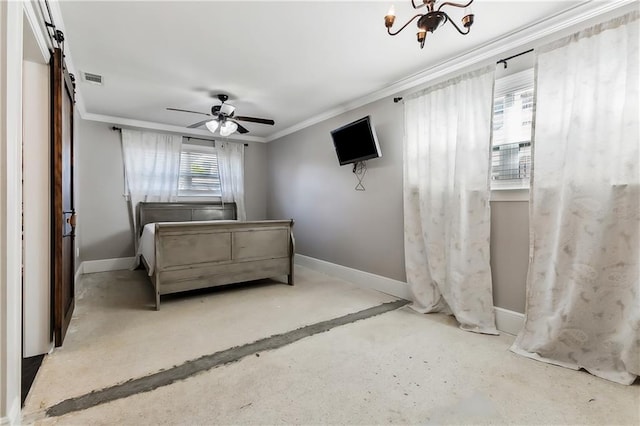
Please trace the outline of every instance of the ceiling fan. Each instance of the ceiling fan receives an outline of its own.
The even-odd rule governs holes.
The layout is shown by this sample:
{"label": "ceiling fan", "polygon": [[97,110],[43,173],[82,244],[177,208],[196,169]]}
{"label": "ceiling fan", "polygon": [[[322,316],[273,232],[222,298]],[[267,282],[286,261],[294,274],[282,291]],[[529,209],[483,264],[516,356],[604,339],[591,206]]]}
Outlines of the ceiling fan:
{"label": "ceiling fan", "polygon": [[238,123],[238,121],[243,121],[262,124],[275,125],[275,120],[244,116],[235,116],[235,107],[229,104],[225,103],[228,99],[228,95],[224,94],[218,94],[217,98],[221,101],[221,105],[214,105],[211,109],[211,114],[175,108],[165,108],[168,110],[204,115],[212,117],[188,126],[188,128],[197,128],[205,125],[209,131],[213,133],[219,128],[220,135],[224,137],[228,136],[235,132],[242,134],[248,133],[250,131]]}

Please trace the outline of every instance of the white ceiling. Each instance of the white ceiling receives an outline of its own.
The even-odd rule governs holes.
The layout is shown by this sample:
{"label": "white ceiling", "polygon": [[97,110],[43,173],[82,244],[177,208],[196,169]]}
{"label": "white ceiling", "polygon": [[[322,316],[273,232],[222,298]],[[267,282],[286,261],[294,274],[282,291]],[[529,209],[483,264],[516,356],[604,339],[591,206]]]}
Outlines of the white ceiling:
{"label": "white ceiling", "polygon": [[[184,127],[201,120],[203,116],[164,110],[169,107],[206,112],[218,101],[211,96],[217,93],[228,93],[238,115],[274,118],[276,126],[243,123],[250,131],[249,135],[266,138],[349,102],[389,87],[408,77],[481,47],[573,7],[579,2],[557,1],[475,1],[472,8],[476,19],[469,36],[462,36],[449,24],[428,35],[425,47],[422,51],[415,40],[415,27],[411,25],[395,38],[386,34],[383,18],[392,1],[290,1],[286,2],[206,1],[189,2],[181,1],[64,1],[60,3],[68,51],[75,70],[99,74],[105,79],[103,87],[86,83],[78,76],[78,89],[87,113]],[[408,0],[395,1],[397,17],[396,28],[415,13]],[[463,11],[452,7],[450,15],[459,22]]]}

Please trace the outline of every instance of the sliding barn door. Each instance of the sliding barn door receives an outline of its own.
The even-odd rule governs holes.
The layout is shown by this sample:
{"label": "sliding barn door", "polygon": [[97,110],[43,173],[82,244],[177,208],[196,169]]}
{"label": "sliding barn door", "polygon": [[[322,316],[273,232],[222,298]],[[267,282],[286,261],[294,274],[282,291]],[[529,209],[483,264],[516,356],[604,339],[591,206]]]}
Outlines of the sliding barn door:
{"label": "sliding barn door", "polygon": [[73,190],[73,131],[74,85],[64,64],[64,57],[61,49],[55,49],[51,62],[52,72],[52,225],[52,302],[53,329],[56,346],[61,346],[70,322],[75,304],[74,266],[75,238],[75,216]]}

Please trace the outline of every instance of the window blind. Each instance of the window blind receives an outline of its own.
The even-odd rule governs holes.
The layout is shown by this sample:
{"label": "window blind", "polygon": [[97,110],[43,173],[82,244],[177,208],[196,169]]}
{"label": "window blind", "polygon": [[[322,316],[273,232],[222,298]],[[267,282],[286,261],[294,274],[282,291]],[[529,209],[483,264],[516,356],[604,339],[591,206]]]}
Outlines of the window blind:
{"label": "window blind", "polygon": [[206,150],[191,148],[183,145],[180,162],[179,191],[179,196],[221,196],[221,187],[217,156],[214,150]]}

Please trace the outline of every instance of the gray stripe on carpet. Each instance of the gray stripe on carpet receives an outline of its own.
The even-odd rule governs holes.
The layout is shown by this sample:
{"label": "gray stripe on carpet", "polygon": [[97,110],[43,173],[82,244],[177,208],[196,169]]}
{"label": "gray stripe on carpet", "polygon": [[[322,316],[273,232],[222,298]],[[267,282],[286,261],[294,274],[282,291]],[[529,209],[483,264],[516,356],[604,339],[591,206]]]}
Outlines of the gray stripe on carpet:
{"label": "gray stripe on carpet", "polygon": [[245,357],[264,351],[276,349],[313,335],[331,330],[331,329],[398,309],[409,303],[405,300],[396,300],[333,319],[302,327],[298,329],[281,334],[274,335],[251,343],[221,351],[192,360],[166,370],[99,390],[80,396],[68,399],[50,407],[46,411],[46,416],[61,416],[76,411],[87,409],[98,405],[152,390],[165,386],[219,366],[235,362]]}

